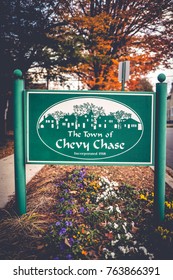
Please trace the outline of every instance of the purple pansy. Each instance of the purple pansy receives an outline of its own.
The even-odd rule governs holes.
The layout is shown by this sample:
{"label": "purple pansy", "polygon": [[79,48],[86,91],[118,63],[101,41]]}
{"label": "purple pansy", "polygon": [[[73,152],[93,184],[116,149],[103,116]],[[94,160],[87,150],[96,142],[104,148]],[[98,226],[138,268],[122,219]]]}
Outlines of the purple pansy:
{"label": "purple pansy", "polygon": [[72,215],[73,211],[69,209],[70,210],[66,210],[66,213],[65,211],[66,215]]}
{"label": "purple pansy", "polygon": [[73,258],[71,254],[68,254],[66,257],[67,260],[72,260]]}
{"label": "purple pansy", "polygon": [[84,213],[85,212],[85,208],[84,207],[80,207],[79,210],[80,213]]}
{"label": "purple pansy", "polygon": [[57,255],[54,259],[53,257],[53,260],[60,260],[60,259]]}
{"label": "purple pansy", "polygon": [[72,222],[70,221],[65,221],[65,224],[67,227],[72,226]]}
{"label": "purple pansy", "polygon": [[60,229],[59,234],[60,236],[65,234],[66,232],[66,228],[61,228],[61,231]]}
{"label": "purple pansy", "polygon": [[72,246],[74,242],[74,240],[71,236],[69,239],[70,246],[71,245]]}

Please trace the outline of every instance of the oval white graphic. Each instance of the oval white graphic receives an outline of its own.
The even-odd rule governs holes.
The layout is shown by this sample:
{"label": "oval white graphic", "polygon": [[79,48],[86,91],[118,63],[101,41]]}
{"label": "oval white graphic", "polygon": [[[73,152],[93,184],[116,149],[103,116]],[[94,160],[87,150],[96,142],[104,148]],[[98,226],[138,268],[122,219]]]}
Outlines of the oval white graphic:
{"label": "oval white graphic", "polygon": [[134,110],[122,103],[110,99],[98,97],[76,97],[78,98],[69,99],[55,104],[45,110],[38,119],[37,126],[37,132],[40,139],[47,147],[57,153],[67,157],[83,160],[99,160],[118,156],[131,150],[140,140],[143,134],[144,128],[142,120]]}

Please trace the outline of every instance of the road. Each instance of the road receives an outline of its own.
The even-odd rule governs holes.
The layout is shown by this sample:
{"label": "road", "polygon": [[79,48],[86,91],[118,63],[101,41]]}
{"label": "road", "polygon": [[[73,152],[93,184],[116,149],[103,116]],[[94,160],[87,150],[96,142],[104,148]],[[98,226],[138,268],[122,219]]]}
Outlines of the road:
{"label": "road", "polygon": [[172,128],[167,128],[167,143],[166,156],[166,160],[167,166],[172,168],[173,170],[173,128],[171,127]]}

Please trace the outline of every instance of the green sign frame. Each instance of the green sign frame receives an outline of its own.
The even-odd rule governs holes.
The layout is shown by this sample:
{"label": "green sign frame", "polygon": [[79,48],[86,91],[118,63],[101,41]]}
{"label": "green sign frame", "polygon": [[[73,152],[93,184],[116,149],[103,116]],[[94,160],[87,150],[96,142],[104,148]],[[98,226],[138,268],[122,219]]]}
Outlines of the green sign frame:
{"label": "green sign frame", "polygon": [[154,165],[155,113],[155,92],[127,92],[93,91],[57,91],[29,90],[24,92],[25,115],[26,147],[25,159],[26,163],[55,164],[103,165],[143,165],[147,166]]}

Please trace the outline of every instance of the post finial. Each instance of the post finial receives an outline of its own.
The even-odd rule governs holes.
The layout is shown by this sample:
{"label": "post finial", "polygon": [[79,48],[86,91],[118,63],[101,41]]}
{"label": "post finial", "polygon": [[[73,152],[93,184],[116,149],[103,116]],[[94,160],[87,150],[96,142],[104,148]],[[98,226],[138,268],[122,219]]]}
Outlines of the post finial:
{"label": "post finial", "polygon": [[15,78],[16,79],[21,79],[23,75],[22,71],[20,69],[16,69],[16,71],[15,69],[13,73]]}
{"label": "post finial", "polygon": [[162,74],[159,74],[157,78],[160,83],[163,83],[166,79],[166,78],[165,74],[161,73]]}

